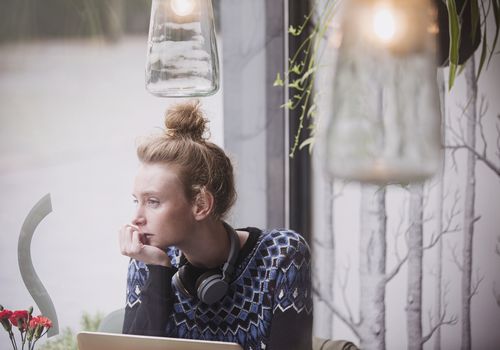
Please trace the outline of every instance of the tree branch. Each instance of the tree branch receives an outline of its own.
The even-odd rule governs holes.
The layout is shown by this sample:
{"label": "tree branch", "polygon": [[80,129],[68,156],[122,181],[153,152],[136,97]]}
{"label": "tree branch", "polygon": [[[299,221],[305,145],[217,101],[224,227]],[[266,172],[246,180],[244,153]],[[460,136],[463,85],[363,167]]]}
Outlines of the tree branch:
{"label": "tree branch", "polygon": [[481,219],[481,215],[477,216],[473,219],[472,223],[473,225],[478,221]]}
{"label": "tree branch", "polygon": [[[449,127],[446,127],[445,132],[452,134],[449,136],[454,137],[457,139],[460,139],[456,132],[452,127],[451,118],[450,114],[447,114],[449,115],[445,117],[447,121],[445,124]],[[457,149],[452,149],[450,153],[450,157],[452,161],[452,167],[457,173],[458,169],[456,158],[456,155]],[[445,152],[447,150],[446,145],[443,144],[442,146]]]}
{"label": "tree branch", "polygon": [[399,238],[403,235],[405,235],[407,231],[408,232],[409,228],[403,231],[403,227],[405,219],[405,212],[407,205],[407,198],[405,197],[404,196],[403,203],[400,207],[399,222],[396,230],[396,234],[394,236],[394,253],[398,262],[402,260],[399,254],[398,243]]}
{"label": "tree branch", "polygon": [[399,271],[402,266],[406,261],[408,258],[408,254],[406,254],[404,258],[399,261],[389,274],[386,274],[385,281],[386,285],[392,278],[396,277],[395,276]]}
{"label": "tree branch", "polygon": [[483,121],[485,116],[488,109],[488,105],[486,100],[484,96],[481,96],[481,98],[479,110],[479,118],[477,123],[479,127],[480,134],[483,144],[483,153],[482,153],[484,158],[487,158],[487,143],[484,131]]}
{"label": "tree branch", "polygon": [[429,313],[429,318],[430,330],[428,334],[426,336],[422,337],[421,343],[422,345],[430,339],[437,329],[438,329],[444,325],[452,325],[456,324],[458,320],[456,316],[451,316],[451,317],[447,319],[446,316],[446,311],[447,305],[445,304],[444,310],[440,317],[438,322],[433,326],[432,325],[432,315],[431,317]]}
{"label": "tree branch", "polygon": [[[460,149],[465,149],[473,153],[475,157],[493,171],[496,175],[500,177],[500,161],[497,165],[487,156],[487,142],[485,134],[483,121],[488,109],[488,105],[483,95],[482,95],[479,110],[479,119],[475,122],[479,128],[479,132],[483,145],[482,152],[479,151],[474,147],[468,144],[464,135],[463,128],[461,122],[459,125],[460,133],[450,126],[448,130],[455,139],[453,144],[443,146],[445,147],[443,148],[452,150],[452,154],[453,166],[456,168],[455,152]],[[500,127],[497,122],[496,126],[497,132],[497,154],[500,159]],[[463,109],[462,115],[465,115],[465,109]]]}
{"label": "tree branch", "polygon": [[500,307],[500,291],[497,291],[496,289],[496,285],[494,281],[492,288],[493,295],[496,301],[498,307]]}
{"label": "tree branch", "polygon": [[482,162],[499,177],[500,177],[500,166],[497,166],[490,160],[485,156],[481,154],[476,150],[469,145],[468,144],[464,144],[462,145],[446,145],[445,148],[453,150],[466,149],[473,153],[476,157],[476,158]]}
{"label": "tree branch", "polygon": [[335,200],[338,198],[343,196],[344,192],[344,191],[346,187],[349,183],[349,181],[343,180],[339,180],[335,183],[338,184],[340,188],[336,194],[334,190],[334,194],[333,199]]}
{"label": "tree branch", "polygon": [[347,297],[346,292],[348,283],[348,279],[350,268],[350,262],[348,258],[348,261],[347,265],[344,270],[344,279],[343,281],[339,280],[339,284],[341,289],[343,301],[347,311],[348,315],[349,322],[356,326],[360,325],[358,324],[354,321],[354,318]]}
{"label": "tree branch", "polygon": [[460,198],[458,190],[455,193],[455,199],[452,206],[450,210],[447,214],[445,227],[437,236],[433,231],[429,244],[423,247],[423,251],[431,248],[441,239],[443,235],[454,232],[458,232],[460,229],[457,223],[452,229],[451,226],[454,218],[459,215],[460,211],[457,208],[458,203]]}
{"label": "tree branch", "polygon": [[451,247],[450,246],[452,257],[452,259],[455,264],[460,271],[463,272],[463,267],[458,258],[456,252],[456,245],[455,245]]}
{"label": "tree branch", "polygon": [[400,257],[398,248],[397,246],[398,238],[402,235],[406,236],[408,234],[410,227],[408,227],[403,231],[402,229],[404,218],[404,208],[406,208],[406,198],[404,201],[404,205],[401,206],[401,210],[403,212],[400,216],[400,221],[398,225],[398,232],[395,236],[395,254],[397,261],[396,265],[393,268],[388,274],[386,274],[384,283],[386,284],[392,280],[397,274],[401,268],[408,258],[408,254],[407,252],[403,258]]}
{"label": "tree branch", "polygon": [[451,208],[446,214],[446,223],[445,227],[443,231],[446,232],[454,232],[459,229],[458,223],[457,226],[456,224],[454,229],[451,229],[451,225],[453,221],[453,219],[459,215],[460,211],[457,207],[460,200],[460,196],[458,188],[455,192],[454,200],[453,204]]}
{"label": "tree branch", "polygon": [[[459,150],[457,149],[452,149],[450,153],[450,154],[452,161],[452,168],[456,171],[454,172],[458,172],[458,167],[456,159],[456,152]],[[446,149],[448,148],[444,147],[446,151]]]}
{"label": "tree branch", "polygon": [[[313,295],[317,296],[320,301],[324,302],[327,307],[342,321],[346,324],[357,337],[360,338],[360,335],[356,324],[352,323],[348,320],[346,316],[334,305],[324,298],[318,290],[313,286],[312,291],[313,291]],[[362,320],[360,320],[357,324],[360,324]]]}
{"label": "tree branch", "polygon": [[484,275],[479,278],[477,278],[477,276],[479,273],[479,269],[476,273],[476,280],[472,285],[472,290],[469,296],[469,300],[471,300],[473,296],[477,294],[478,292],[479,287],[484,278]]}

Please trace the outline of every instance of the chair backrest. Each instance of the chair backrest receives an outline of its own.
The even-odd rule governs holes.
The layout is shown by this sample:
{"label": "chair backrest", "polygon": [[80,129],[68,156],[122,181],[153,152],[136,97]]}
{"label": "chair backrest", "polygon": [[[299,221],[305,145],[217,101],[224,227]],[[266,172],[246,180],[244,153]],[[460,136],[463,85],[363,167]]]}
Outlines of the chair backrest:
{"label": "chair backrest", "polygon": [[107,315],[101,322],[98,328],[99,332],[111,333],[115,333],[122,334],[123,323],[125,314],[125,309],[121,308],[123,309],[116,310]]}
{"label": "chair backrest", "polygon": [[351,342],[343,340],[333,340],[315,337],[313,337],[313,350],[359,350],[357,346],[356,346]]}

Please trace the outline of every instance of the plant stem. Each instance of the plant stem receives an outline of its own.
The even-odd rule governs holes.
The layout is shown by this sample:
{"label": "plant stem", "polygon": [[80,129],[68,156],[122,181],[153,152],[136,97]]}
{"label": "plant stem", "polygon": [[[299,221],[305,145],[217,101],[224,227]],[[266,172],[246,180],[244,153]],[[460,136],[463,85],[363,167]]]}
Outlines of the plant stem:
{"label": "plant stem", "polygon": [[22,345],[21,349],[24,350],[25,343],[26,339],[26,333],[22,331],[21,330],[20,328],[21,337]]}
{"label": "plant stem", "polygon": [[13,335],[12,331],[9,331],[9,337],[13,346],[13,349],[16,350],[17,350],[17,344],[15,340],[14,333]]}

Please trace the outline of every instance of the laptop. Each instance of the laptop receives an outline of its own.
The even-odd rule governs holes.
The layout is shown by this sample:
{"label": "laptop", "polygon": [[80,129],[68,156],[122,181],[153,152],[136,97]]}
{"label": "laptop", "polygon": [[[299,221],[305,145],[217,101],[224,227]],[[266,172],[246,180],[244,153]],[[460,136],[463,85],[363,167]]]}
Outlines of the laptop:
{"label": "laptop", "polygon": [[78,349],[81,350],[240,350],[244,349],[239,344],[215,341],[194,340],[163,337],[142,336],[94,332],[79,332],[77,335]]}

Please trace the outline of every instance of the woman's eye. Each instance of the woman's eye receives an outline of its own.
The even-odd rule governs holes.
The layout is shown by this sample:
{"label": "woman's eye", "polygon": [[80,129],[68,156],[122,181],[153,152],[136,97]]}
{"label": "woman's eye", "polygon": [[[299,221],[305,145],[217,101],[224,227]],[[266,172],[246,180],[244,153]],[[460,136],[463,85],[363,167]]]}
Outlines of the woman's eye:
{"label": "woman's eye", "polygon": [[137,205],[138,204],[138,200],[137,199],[133,199],[132,201],[134,205]]}
{"label": "woman's eye", "polygon": [[159,205],[159,201],[154,199],[148,199],[147,203],[149,203],[147,204],[154,207]]}

